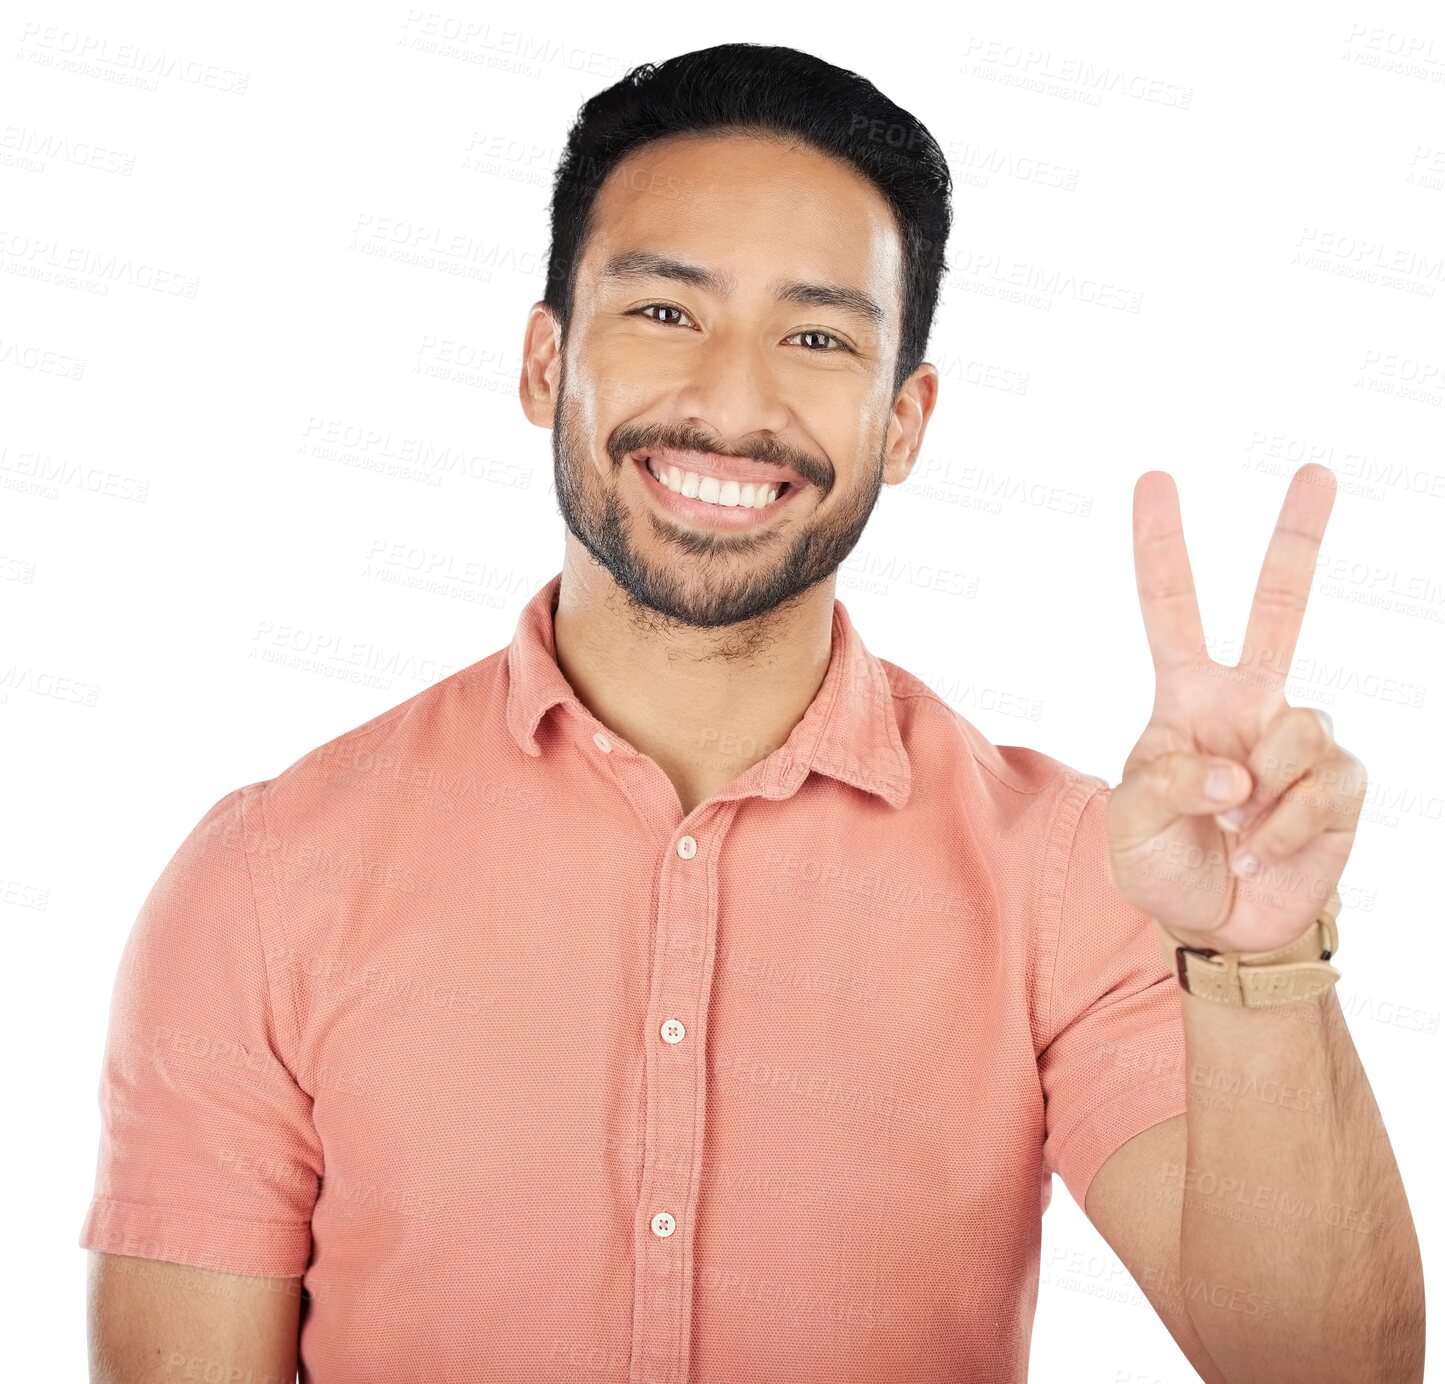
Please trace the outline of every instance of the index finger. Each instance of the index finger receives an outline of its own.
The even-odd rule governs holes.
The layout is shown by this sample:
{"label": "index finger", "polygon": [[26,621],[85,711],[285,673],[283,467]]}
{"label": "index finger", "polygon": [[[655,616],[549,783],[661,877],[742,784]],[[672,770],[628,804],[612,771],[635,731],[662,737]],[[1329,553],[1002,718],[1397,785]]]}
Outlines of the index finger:
{"label": "index finger", "polygon": [[1147,637],[1158,676],[1198,660],[1203,650],[1204,638],[1196,591],[1182,529],[1177,490],[1168,472],[1150,471],[1139,477],[1134,490],[1133,531],[1136,581]]}
{"label": "index finger", "polygon": [[1297,469],[1291,481],[1263,562],[1248,621],[1241,664],[1248,662],[1251,672],[1261,673],[1260,684],[1275,690],[1283,689],[1293,658],[1325,528],[1332,508],[1336,481],[1330,469],[1313,461]]}

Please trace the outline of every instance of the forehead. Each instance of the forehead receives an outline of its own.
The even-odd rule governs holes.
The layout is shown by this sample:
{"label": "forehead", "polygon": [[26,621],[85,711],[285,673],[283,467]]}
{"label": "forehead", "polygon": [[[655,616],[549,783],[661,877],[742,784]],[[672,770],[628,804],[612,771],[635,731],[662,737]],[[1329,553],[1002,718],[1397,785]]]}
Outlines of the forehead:
{"label": "forehead", "polygon": [[904,269],[902,240],[889,203],[871,182],[847,165],[797,141],[732,133],[666,138],[638,148],[610,171],[595,200],[592,231],[579,266],[579,278],[594,283],[602,266],[616,254],[640,249],[727,271],[744,295],[781,275],[838,282],[863,290],[888,307],[896,331],[901,302]]}

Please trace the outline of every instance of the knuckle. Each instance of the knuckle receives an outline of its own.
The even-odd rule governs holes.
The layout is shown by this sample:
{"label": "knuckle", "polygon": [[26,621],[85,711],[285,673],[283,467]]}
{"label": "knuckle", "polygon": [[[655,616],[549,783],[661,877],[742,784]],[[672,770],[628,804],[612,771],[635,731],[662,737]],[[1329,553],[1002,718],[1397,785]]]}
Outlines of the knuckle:
{"label": "knuckle", "polygon": [[1295,732],[1308,751],[1317,752],[1329,744],[1332,738],[1325,713],[1312,708],[1297,708],[1293,717]]}
{"label": "knuckle", "polygon": [[1193,757],[1183,751],[1173,751],[1161,757],[1161,761],[1156,761],[1158,772],[1157,788],[1161,795],[1168,797],[1189,784],[1190,780],[1196,776],[1197,767],[1193,761]]}
{"label": "knuckle", "polygon": [[1335,796],[1346,801],[1362,802],[1368,788],[1368,775],[1363,763],[1354,756],[1342,751],[1332,757],[1327,767],[1316,772],[1322,787]]}
{"label": "knuckle", "polygon": [[1267,784],[1287,783],[1298,774],[1299,759],[1294,755],[1283,753],[1275,748],[1259,753],[1256,757],[1252,757],[1252,764],[1257,776]]}
{"label": "knuckle", "polygon": [[1261,828],[1250,839],[1249,848],[1259,859],[1275,859],[1281,852],[1282,843],[1277,830]]}
{"label": "knuckle", "polygon": [[1366,766],[1356,757],[1347,753],[1342,755],[1343,767],[1341,773],[1344,792],[1357,808],[1362,806],[1368,791],[1369,777]]}
{"label": "knuckle", "polygon": [[1145,768],[1142,773],[1143,786],[1152,796],[1162,796],[1167,794],[1175,776],[1172,754],[1165,754],[1154,759]]}

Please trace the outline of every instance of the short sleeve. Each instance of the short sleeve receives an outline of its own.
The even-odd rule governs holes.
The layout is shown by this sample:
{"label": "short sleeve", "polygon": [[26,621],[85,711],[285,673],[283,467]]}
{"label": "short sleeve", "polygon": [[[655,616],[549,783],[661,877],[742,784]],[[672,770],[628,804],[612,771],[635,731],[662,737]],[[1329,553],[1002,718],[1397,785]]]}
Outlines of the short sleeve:
{"label": "short sleeve", "polygon": [[311,1119],[311,1101],[288,1065],[277,1023],[262,915],[258,912],[247,826],[259,809],[253,785],[235,790],[211,807],[180,845],[141,906],[124,948],[113,989],[99,1091],[101,1135],[93,1195],[78,1242],[84,1248],[241,1274],[282,1277],[303,1275],[311,1254],[310,1219],[322,1170],[321,1146]]}
{"label": "short sleeve", "polygon": [[1081,1209],[1093,1176],[1111,1154],[1134,1135],[1186,1109],[1182,991],[1160,948],[1152,918],[1125,899],[1113,881],[1107,837],[1107,810],[1112,788],[1091,778],[1079,786],[1087,795],[1068,848],[1058,859],[1056,887],[1044,895],[1056,912],[1051,929],[1056,937],[1050,989],[1049,1039],[1037,1059],[1045,1106],[1044,1175],[1057,1172]]}

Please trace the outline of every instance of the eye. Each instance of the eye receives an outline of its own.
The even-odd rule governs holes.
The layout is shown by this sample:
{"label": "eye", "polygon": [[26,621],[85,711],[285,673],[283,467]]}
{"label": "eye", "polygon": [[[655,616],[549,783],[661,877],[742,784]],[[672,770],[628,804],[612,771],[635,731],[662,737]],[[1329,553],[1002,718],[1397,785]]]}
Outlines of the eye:
{"label": "eye", "polygon": [[[653,309],[676,312],[684,316],[688,316],[682,309],[670,304],[659,302],[645,304],[629,312],[625,315],[634,316],[645,315]],[[672,323],[660,323],[664,325],[675,325]],[[654,317],[648,320],[659,320]]]}
{"label": "eye", "polygon": [[[857,353],[839,337],[819,329],[802,329],[786,339],[803,336],[822,337],[834,343],[832,347],[819,349],[805,348],[811,354],[826,354],[844,351],[853,354]],[[679,313],[683,318],[688,316],[684,310],[671,304],[660,302],[654,302],[642,305],[628,312],[627,316],[646,316],[654,309]],[[660,322],[659,325],[681,325],[676,323]],[[649,317],[648,320],[659,321],[659,318]]]}
{"label": "eye", "polygon": [[842,339],[819,329],[803,329],[792,336],[804,336],[823,337],[836,343],[835,347],[809,352],[816,354],[833,353],[834,350],[840,350],[852,353],[852,348],[842,341]]}

